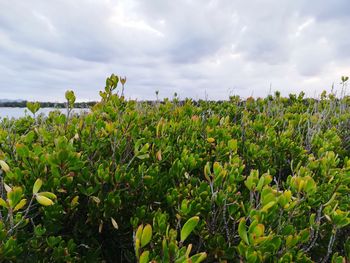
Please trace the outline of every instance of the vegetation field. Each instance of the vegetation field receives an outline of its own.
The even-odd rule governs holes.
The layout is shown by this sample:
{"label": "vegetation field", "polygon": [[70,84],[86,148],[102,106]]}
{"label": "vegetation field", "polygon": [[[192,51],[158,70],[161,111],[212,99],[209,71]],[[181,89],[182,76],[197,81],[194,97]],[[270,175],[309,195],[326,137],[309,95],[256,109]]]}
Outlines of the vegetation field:
{"label": "vegetation field", "polygon": [[[34,103],[26,104],[33,115],[17,119],[0,119],[0,262],[187,262],[350,262],[350,97],[323,92],[318,99],[305,98],[303,93],[282,98],[278,92],[265,98],[250,98],[243,100],[236,95],[222,102],[169,99],[147,103],[125,100],[120,91],[124,88],[125,80],[113,75],[106,80],[106,88],[100,92],[101,101],[92,107],[91,112],[79,115],[71,114],[70,109],[74,107],[75,95],[71,90],[66,93],[68,115],[53,111],[46,117],[35,114],[41,105]],[[346,90],[347,78],[343,76],[341,84]]]}

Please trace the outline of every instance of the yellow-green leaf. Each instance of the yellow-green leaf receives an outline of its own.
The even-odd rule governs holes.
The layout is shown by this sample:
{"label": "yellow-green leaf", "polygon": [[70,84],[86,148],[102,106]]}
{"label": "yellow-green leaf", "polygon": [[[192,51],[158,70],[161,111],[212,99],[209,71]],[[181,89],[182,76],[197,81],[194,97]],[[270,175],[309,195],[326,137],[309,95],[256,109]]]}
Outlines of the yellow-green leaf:
{"label": "yellow-green leaf", "polygon": [[50,199],[44,196],[36,195],[36,199],[38,202],[40,204],[44,206],[49,206],[54,204],[54,202]]}
{"label": "yellow-green leaf", "polygon": [[17,143],[19,144],[16,144],[16,151],[18,155],[19,156],[23,158],[27,158],[29,155],[29,150],[27,146],[21,143]]}
{"label": "yellow-green leaf", "polygon": [[263,224],[259,224],[254,228],[253,233],[257,236],[255,237],[259,237],[263,235],[265,230],[265,226]]}
{"label": "yellow-green leaf", "polygon": [[57,199],[57,197],[54,193],[50,192],[41,192],[37,194],[43,196],[44,196],[50,199]]}
{"label": "yellow-green leaf", "polygon": [[215,142],[215,139],[213,138],[207,138],[207,140],[210,144],[211,143]]}
{"label": "yellow-green leaf", "polygon": [[135,237],[140,240],[142,235],[143,225],[141,224],[138,228],[136,232]]}
{"label": "yellow-green leaf", "polygon": [[190,259],[191,261],[189,262],[198,263],[199,263],[205,260],[207,256],[208,255],[204,252],[201,253],[200,253],[193,255]]}
{"label": "yellow-green leaf", "polygon": [[145,251],[141,254],[140,259],[140,263],[148,263],[149,261],[149,253],[150,255],[149,251]]}
{"label": "yellow-green leaf", "polygon": [[13,187],[12,190],[7,193],[7,199],[10,206],[11,207],[13,208],[14,207],[20,202],[22,196],[22,192],[23,192],[21,187]]}
{"label": "yellow-green leaf", "polygon": [[236,139],[232,139],[228,141],[228,145],[229,149],[233,152],[237,152],[237,141]]}
{"label": "yellow-green leaf", "polygon": [[219,162],[214,162],[213,166],[213,170],[215,175],[218,176],[222,169],[222,168]]}
{"label": "yellow-green leaf", "polygon": [[199,221],[199,217],[197,216],[195,216],[191,218],[187,220],[187,221],[184,225],[181,230],[180,237],[181,235],[181,240],[182,242],[186,240],[187,238],[197,225]]}
{"label": "yellow-green leaf", "polygon": [[27,201],[26,199],[22,199],[15,207],[13,211],[16,211],[22,209],[25,205]]}
{"label": "yellow-green leaf", "polygon": [[8,208],[8,203],[7,205],[6,201],[1,198],[0,199],[0,206],[3,206],[4,208]]}
{"label": "yellow-green leaf", "polygon": [[39,193],[38,192],[40,189],[42,185],[42,180],[38,178],[35,182],[33,188],[33,194]]}
{"label": "yellow-green leaf", "polygon": [[272,181],[272,176],[268,174],[269,175],[265,175],[264,178],[264,185],[267,185],[271,183]]}
{"label": "yellow-green leaf", "polygon": [[286,246],[289,247],[287,248],[294,247],[298,240],[297,238],[296,238],[292,235],[288,235],[286,238]]}
{"label": "yellow-green leaf", "polygon": [[300,178],[298,188],[298,192],[301,192],[302,188],[303,189],[305,182],[302,178],[301,180]]}
{"label": "yellow-green leaf", "polygon": [[126,83],[126,77],[122,78],[121,76],[120,79],[120,80],[123,85]]}
{"label": "yellow-green leaf", "polygon": [[142,248],[148,244],[151,240],[152,236],[152,228],[150,224],[147,224],[143,229],[141,239],[141,248]]}
{"label": "yellow-green leaf", "polygon": [[261,210],[262,212],[266,212],[276,204],[276,202],[274,201],[272,201],[268,203],[264,206],[263,207]]}
{"label": "yellow-green leaf", "polygon": [[72,200],[71,202],[71,206],[76,206],[78,204],[79,196],[75,196]]}
{"label": "yellow-green leaf", "polygon": [[149,154],[140,154],[142,155],[137,155],[137,159],[138,157],[141,161],[142,160],[149,158]]}
{"label": "yellow-green leaf", "polygon": [[211,182],[210,175],[211,175],[210,166],[209,162],[208,161],[204,167],[204,175],[208,182]]}
{"label": "yellow-green leaf", "polygon": [[191,252],[192,248],[192,244],[189,244],[187,247],[187,249],[185,253],[186,258],[188,258]]}
{"label": "yellow-green leaf", "polygon": [[336,191],[329,200],[329,201],[324,204],[324,206],[328,206],[330,204],[334,201],[337,194]]}
{"label": "yellow-green leaf", "polygon": [[253,252],[248,254],[247,257],[247,262],[257,262],[258,256],[257,257],[257,253],[258,252],[254,251]]}
{"label": "yellow-green leaf", "polygon": [[263,186],[264,186],[265,178],[264,176],[261,176],[258,182],[256,189],[259,191],[261,191]]}
{"label": "yellow-green leaf", "polygon": [[286,190],[283,195],[287,198],[288,202],[289,202],[292,196],[292,192],[290,190]]}
{"label": "yellow-green leaf", "polygon": [[140,248],[140,240],[141,239],[137,238],[135,240],[135,249],[136,257],[139,258]]}

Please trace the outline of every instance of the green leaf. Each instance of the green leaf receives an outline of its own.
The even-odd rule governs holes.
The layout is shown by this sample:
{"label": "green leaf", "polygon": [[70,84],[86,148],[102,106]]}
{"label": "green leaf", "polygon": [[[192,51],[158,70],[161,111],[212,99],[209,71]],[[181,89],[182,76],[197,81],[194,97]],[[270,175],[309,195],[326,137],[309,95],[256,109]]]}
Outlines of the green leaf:
{"label": "green leaf", "polygon": [[299,235],[300,239],[300,242],[304,243],[308,241],[310,236],[310,232],[309,229],[305,229],[301,231],[300,231]]}
{"label": "green leaf", "polygon": [[262,224],[259,224],[255,226],[253,230],[253,233],[257,236],[255,237],[260,237],[264,234],[265,228],[266,227]]}
{"label": "green leaf", "polygon": [[256,170],[251,170],[250,174],[245,181],[246,182],[244,182],[247,187],[250,191],[254,190],[257,184],[258,184],[259,178],[259,172]]}
{"label": "green leaf", "polygon": [[274,193],[273,193],[271,188],[264,188],[261,193],[261,203],[263,206],[267,204],[272,201],[276,201],[277,199]]}
{"label": "green leaf", "polygon": [[216,162],[214,162],[213,167],[213,169],[215,176],[219,176],[220,172],[222,171],[222,167],[221,167],[220,163]]}
{"label": "green leaf", "polygon": [[22,197],[22,194],[23,192],[21,187],[13,187],[11,191],[7,193],[7,197],[9,205],[12,208],[16,206],[20,201]]}
{"label": "green leaf", "polygon": [[298,236],[288,235],[286,238],[286,246],[289,248],[291,248],[295,246],[298,242],[300,237]]}
{"label": "green leaf", "polygon": [[70,90],[68,90],[67,92],[66,90],[65,97],[67,100],[70,107],[72,107],[73,106],[76,99],[74,92]]}
{"label": "green leaf", "polygon": [[317,186],[313,178],[309,176],[307,176],[305,177],[306,183],[304,186],[304,189],[307,194],[310,195],[314,194],[316,192],[317,188]]}
{"label": "green leaf", "polygon": [[19,156],[23,158],[27,158],[29,155],[29,151],[28,147],[23,144],[16,144],[16,151]]}
{"label": "green leaf", "polygon": [[247,262],[250,263],[254,263],[256,262],[258,258],[257,256],[257,252],[255,251],[252,252],[254,253],[248,253],[247,258]]}
{"label": "green leaf", "polygon": [[33,194],[37,194],[40,189],[42,185],[42,180],[38,178],[35,182],[33,188]]}
{"label": "green leaf", "polygon": [[316,214],[314,213],[312,214],[311,214],[309,218],[309,222],[310,226],[314,227],[315,225],[315,220]]}
{"label": "green leaf", "polygon": [[146,143],[140,150],[140,153],[144,154],[145,153],[148,151],[150,145],[148,144],[150,143]]}
{"label": "green leaf", "polygon": [[148,244],[151,240],[152,236],[152,228],[150,224],[147,224],[143,229],[141,239],[141,248],[142,248]]}
{"label": "green leaf", "polygon": [[149,251],[145,251],[141,254],[139,262],[142,263],[148,263],[149,261],[149,253],[150,255]]}
{"label": "green leaf", "polygon": [[338,252],[337,252],[333,254],[331,261],[333,263],[341,263],[348,262],[345,260],[347,259],[343,257],[338,255]]}
{"label": "green leaf", "polygon": [[47,241],[47,244],[52,248],[59,244],[61,242],[62,238],[59,236],[57,237],[53,236],[49,236],[46,241]]}
{"label": "green leaf", "polygon": [[143,160],[149,158],[149,154],[140,154],[142,155],[138,155],[137,158],[141,160]]}
{"label": "green leaf", "polygon": [[244,242],[248,245],[249,245],[248,234],[247,236],[246,226],[246,222],[245,218],[242,218],[240,221],[238,228],[238,231],[239,235]]}
{"label": "green leaf", "polygon": [[36,236],[43,236],[41,235],[45,234],[46,230],[45,227],[44,227],[40,224],[36,226],[35,225],[34,232]]}
{"label": "green leaf", "polygon": [[264,176],[264,184],[265,186],[271,183],[273,178],[272,177],[272,176],[268,174]]}
{"label": "green leaf", "polygon": [[184,242],[197,225],[199,221],[199,217],[197,216],[195,216],[191,218],[187,220],[187,221],[184,225],[181,230],[181,235],[180,233],[181,238],[181,241]]}
{"label": "green leaf", "polygon": [[323,205],[324,207],[330,205],[335,199],[337,195],[337,192],[335,192],[329,200],[328,202],[327,202]]}
{"label": "green leaf", "polygon": [[261,191],[263,186],[264,186],[265,177],[263,176],[261,176],[257,185],[256,189],[259,191]]}
{"label": "green leaf", "polygon": [[35,114],[40,108],[40,103],[38,102],[32,103],[34,102],[27,102],[26,105],[29,110],[32,114]]}
{"label": "green leaf", "polygon": [[228,146],[231,151],[235,153],[236,151],[237,153],[237,141],[236,139],[232,139],[228,141]]}
{"label": "green leaf", "polygon": [[162,243],[162,248],[163,258],[163,262],[167,262],[166,263],[170,262],[169,253],[169,249],[166,238],[164,236]]}
{"label": "green leaf", "polygon": [[140,225],[137,230],[135,234],[135,236],[137,239],[141,239],[143,229],[143,225]]}
{"label": "green leaf", "polygon": [[190,259],[191,261],[189,262],[198,263],[199,263],[205,260],[207,256],[208,255],[204,252],[201,253],[200,253],[193,255]]}

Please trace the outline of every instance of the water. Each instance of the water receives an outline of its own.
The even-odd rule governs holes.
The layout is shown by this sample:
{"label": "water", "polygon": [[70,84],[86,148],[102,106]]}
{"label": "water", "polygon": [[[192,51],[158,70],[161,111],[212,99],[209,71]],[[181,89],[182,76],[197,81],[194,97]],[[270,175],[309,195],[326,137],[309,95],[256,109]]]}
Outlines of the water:
{"label": "water", "polygon": [[[5,117],[10,118],[18,118],[23,117],[26,115],[32,115],[32,114],[27,108],[7,107],[0,107],[0,119]],[[47,116],[49,112],[56,110],[58,110],[55,108],[42,108],[35,114],[38,115],[42,113],[46,116]],[[72,111],[74,113],[87,112],[90,110],[86,108],[74,108]],[[68,113],[66,109],[57,109],[64,113],[64,114]]]}

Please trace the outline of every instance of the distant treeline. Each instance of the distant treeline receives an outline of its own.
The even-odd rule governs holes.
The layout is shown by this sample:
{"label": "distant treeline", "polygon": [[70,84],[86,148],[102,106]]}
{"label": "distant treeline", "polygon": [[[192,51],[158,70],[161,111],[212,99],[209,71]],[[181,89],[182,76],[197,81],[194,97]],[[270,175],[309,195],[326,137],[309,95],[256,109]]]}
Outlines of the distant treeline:
{"label": "distant treeline", "polygon": [[[136,103],[141,104],[145,104],[150,106],[158,104],[165,104],[171,101],[179,106],[183,106],[189,100],[195,106],[199,106],[205,101],[208,103],[218,104],[222,104],[228,101],[219,99],[218,101],[212,100],[203,100],[201,99],[197,100],[188,99],[180,100],[176,98],[174,99],[166,98],[162,100],[136,100]],[[304,98],[304,93],[298,98],[295,94],[290,94],[288,98],[281,98],[285,105],[290,105],[294,103],[298,100],[306,106],[314,103],[319,101],[319,99],[311,98]],[[265,98],[255,98],[250,97],[242,100],[239,96],[230,96],[229,101],[234,102],[240,106],[244,105],[248,101],[254,100],[261,101],[267,100],[272,101],[274,96],[270,95]],[[25,108],[28,101],[0,101],[0,107],[16,107]],[[66,102],[62,103],[54,102],[40,102],[40,108],[66,108],[67,106]],[[78,102],[74,103],[74,108],[89,108],[95,105],[98,102],[92,101],[88,102]],[[341,101],[337,98],[334,98],[335,101]],[[350,101],[350,97],[347,97],[348,99]],[[135,101],[134,99],[130,101]],[[279,98],[279,92],[278,95]]]}
{"label": "distant treeline", "polygon": [[[0,107],[16,107],[25,108],[27,103],[27,101],[8,101],[6,102],[0,102]],[[39,102],[41,108],[67,108],[66,103],[50,102]],[[95,105],[97,103],[93,101],[91,102],[82,102],[74,103],[74,108],[89,108]]]}

